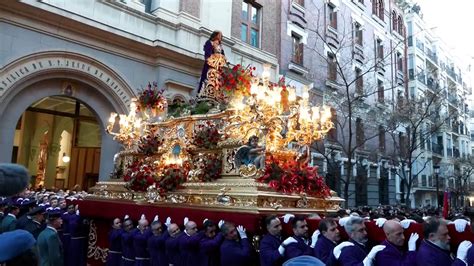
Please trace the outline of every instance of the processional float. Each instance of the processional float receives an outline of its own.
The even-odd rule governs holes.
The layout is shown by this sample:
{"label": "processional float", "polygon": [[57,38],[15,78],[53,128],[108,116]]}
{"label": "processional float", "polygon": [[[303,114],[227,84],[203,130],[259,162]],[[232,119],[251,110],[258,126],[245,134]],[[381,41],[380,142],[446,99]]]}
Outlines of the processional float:
{"label": "processional float", "polygon": [[225,63],[225,59],[217,57],[207,61],[216,66],[208,72],[207,79],[194,102],[189,104],[179,103],[168,104],[162,90],[158,89],[156,84],[150,84],[131,102],[129,115],[112,113],[106,130],[125,148],[114,157],[115,169],[112,176],[124,180],[98,182],[92,190],[91,198],[118,200],[130,200],[171,207],[178,204],[187,208],[258,213],[324,213],[337,211],[342,200],[325,185],[324,179],[318,175],[317,168],[309,165],[311,144],[322,139],[333,126],[329,107],[310,106],[308,88],[303,89],[301,96],[297,96],[295,88],[285,85],[283,80],[276,84],[269,81],[269,73],[266,69],[259,78],[253,75],[255,68],[237,65],[232,68],[221,68]]}

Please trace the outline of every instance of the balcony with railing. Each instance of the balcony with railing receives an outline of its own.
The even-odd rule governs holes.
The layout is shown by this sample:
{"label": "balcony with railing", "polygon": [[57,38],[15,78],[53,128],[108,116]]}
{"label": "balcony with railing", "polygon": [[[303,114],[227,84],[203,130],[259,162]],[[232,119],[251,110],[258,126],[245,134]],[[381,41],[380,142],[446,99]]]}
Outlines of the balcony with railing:
{"label": "balcony with railing", "polygon": [[449,68],[449,66],[446,70],[447,74],[454,80],[456,81],[457,79],[454,69],[455,68]]}
{"label": "balcony with railing", "polygon": [[417,39],[416,42],[416,47],[422,52],[424,52],[424,43],[421,41]]}
{"label": "balcony with railing", "polygon": [[429,49],[426,49],[426,54],[429,59],[434,63],[437,65],[438,63],[438,59],[437,54]]}
{"label": "balcony with railing", "polygon": [[453,149],[451,148],[447,148],[447,155],[448,157],[452,157],[453,155]]}
{"label": "balcony with railing", "polygon": [[448,94],[448,99],[449,103],[450,103],[456,106],[458,105],[459,101],[457,97],[457,96],[450,94]]}
{"label": "balcony with railing", "polygon": [[438,79],[436,79],[432,77],[428,77],[427,80],[426,84],[428,88],[429,88],[434,91],[435,91],[439,89],[439,84],[437,80]]}

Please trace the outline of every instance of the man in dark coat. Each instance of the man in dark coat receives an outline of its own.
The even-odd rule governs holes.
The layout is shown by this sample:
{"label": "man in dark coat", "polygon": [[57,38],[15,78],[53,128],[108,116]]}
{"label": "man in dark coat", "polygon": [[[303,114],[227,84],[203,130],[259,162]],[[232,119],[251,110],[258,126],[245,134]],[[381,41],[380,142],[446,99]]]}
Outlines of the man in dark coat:
{"label": "man in dark coat", "polygon": [[29,212],[28,215],[31,218],[27,220],[25,225],[24,226],[24,230],[28,231],[29,232],[33,235],[35,239],[37,239],[40,233],[45,229],[46,225],[44,222],[45,209],[42,207],[36,207],[36,208]]}
{"label": "man in dark coat", "polygon": [[369,253],[369,248],[367,246],[367,242],[368,240],[366,228],[364,222],[362,218],[355,216],[351,216],[345,224],[344,228],[350,238],[349,241],[345,241],[335,247],[333,251],[334,259],[342,266],[363,266],[372,265],[374,260],[377,253],[385,248],[385,246],[380,245],[373,247]]}
{"label": "man in dark coat", "polygon": [[166,229],[163,233],[162,223],[158,221],[157,216],[153,222],[152,221],[151,228],[152,234],[148,240],[148,248],[150,256],[150,262],[151,266],[169,266],[168,260],[166,255],[165,244],[166,240],[169,236],[169,235]]}
{"label": "man in dark coat", "polygon": [[471,246],[469,241],[464,241],[458,246],[457,257],[454,261],[450,253],[450,238],[446,222],[442,219],[434,217],[430,217],[423,223],[423,233],[425,237],[420,246],[416,256],[417,265],[430,266],[450,266],[448,265],[456,266],[467,265],[465,263],[468,250]]}
{"label": "man in dark coat", "polygon": [[29,212],[33,210],[36,206],[36,201],[33,199],[25,198],[19,203],[20,213],[18,217],[19,217],[17,221],[16,228],[19,229],[24,229],[26,225],[31,219],[32,218],[29,214]]}
{"label": "man in dark coat", "polygon": [[308,239],[308,226],[307,222],[304,217],[299,216],[292,218],[292,227],[294,235],[291,237],[297,241],[287,245],[285,251],[285,261],[295,257],[306,255],[310,256],[314,256],[314,252],[310,245],[311,245],[311,239]]}
{"label": "man in dark coat", "polygon": [[233,266],[250,265],[250,247],[245,230],[241,225],[236,228],[234,224],[229,222],[225,222],[221,227],[221,231],[225,238],[222,244],[220,249],[221,259],[221,265],[229,266]]}
{"label": "man in dark coat", "polygon": [[292,238],[288,238],[283,244],[281,238],[282,226],[281,222],[277,216],[272,215],[265,218],[265,223],[267,231],[267,235],[264,235],[260,243],[260,266],[271,266],[282,265],[283,261],[283,257],[285,252],[285,246],[291,243],[296,243],[297,241]]}
{"label": "man in dark coat", "polygon": [[40,265],[49,266],[60,266],[64,265],[63,248],[59,237],[57,231],[58,228],[61,228],[62,223],[61,212],[53,210],[48,210],[47,217],[47,227],[39,234],[37,242],[40,260]]}
{"label": "man in dark coat", "polygon": [[386,266],[396,266],[400,265],[407,266],[416,266],[416,242],[419,237],[417,233],[412,233],[408,242],[408,252],[402,249],[405,241],[404,232],[403,228],[399,222],[391,220],[384,222],[383,229],[387,239],[380,244],[385,246],[386,248],[377,254],[375,260],[375,265]]}
{"label": "man in dark coat", "polygon": [[319,224],[319,230],[321,234],[318,238],[314,248],[314,254],[316,258],[317,258],[326,264],[328,264],[329,258],[330,258],[334,248],[340,240],[340,233],[337,227],[337,221],[331,218],[327,218],[321,220]]}
{"label": "man in dark coat", "polygon": [[[216,266],[220,265],[220,247],[223,240],[223,236],[220,232],[216,234],[217,226],[213,221],[209,220],[205,220],[203,227],[204,236],[201,239],[199,245],[199,256],[200,266]],[[220,227],[224,222],[222,219],[219,223]]]}

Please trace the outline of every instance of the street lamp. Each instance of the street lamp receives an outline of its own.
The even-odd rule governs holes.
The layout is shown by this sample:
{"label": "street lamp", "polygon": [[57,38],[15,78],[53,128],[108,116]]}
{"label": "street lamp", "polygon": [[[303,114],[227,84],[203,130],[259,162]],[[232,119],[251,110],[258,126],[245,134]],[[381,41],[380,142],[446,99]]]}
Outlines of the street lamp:
{"label": "street lamp", "polygon": [[436,205],[439,209],[440,206],[439,205],[439,174],[440,166],[438,165],[434,165],[433,167],[435,175],[436,181]]}

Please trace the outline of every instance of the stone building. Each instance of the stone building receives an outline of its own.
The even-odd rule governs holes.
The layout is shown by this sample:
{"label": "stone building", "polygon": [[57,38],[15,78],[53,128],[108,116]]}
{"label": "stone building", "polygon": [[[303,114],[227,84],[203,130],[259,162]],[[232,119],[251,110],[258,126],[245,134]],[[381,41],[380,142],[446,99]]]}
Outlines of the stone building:
{"label": "stone building", "polygon": [[71,188],[76,184],[86,189],[99,180],[107,180],[113,168],[113,156],[121,148],[105,130],[110,112],[127,113],[131,99],[149,82],[157,81],[159,87],[167,89],[166,95],[169,101],[187,101],[195,95],[203,63],[203,45],[213,30],[221,30],[224,36],[224,50],[230,64],[254,65],[261,72],[263,64],[269,64],[274,78],[278,72],[276,23],[277,7],[269,0],[253,2],[231,1],[163,1],[115,0],[99,1],[26,0],[22,1],[3,1],[0,5],[0,36],[2,40],[0,51],[0,162],[17,162],[27,166],[38,184],[44,182],[44,187]]}

